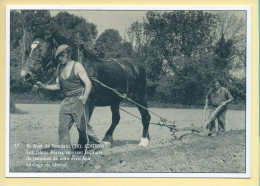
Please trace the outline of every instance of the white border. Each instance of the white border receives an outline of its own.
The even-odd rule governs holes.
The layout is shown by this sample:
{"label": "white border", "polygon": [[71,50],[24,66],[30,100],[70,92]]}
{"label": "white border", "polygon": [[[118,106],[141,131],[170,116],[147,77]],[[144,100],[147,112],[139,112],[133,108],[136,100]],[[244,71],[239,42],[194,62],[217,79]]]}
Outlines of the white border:
{"label": "white border", "polygon": [[[223,178],[250,178],[251,174],[250,168],[251,162],[251,7],[247,6],[236,6],[232,7],[228,6],[119,6],[121,5],[115,6],[70,6],[66,5],[62,6],[49,6],[51,5],[44,6],[12,5],[6,7],[6,140],[5,173],[6,177],[188,177],[193,178],[200,177]],[[10,15],[10,9],[28,9],[26,10],[35,9],[62,10],[109,10],[107,11],[116,10],[183,10],[242,10],[247,11],[247,62],[246,66],[247,70],[246,75],[246,85],[247,89],[246,94],[246,173],[9,173],[9,120],[10,112],[9,108],[10,104],[10,80],[9,82],[10,74]]]}
{"label": "white border", "polygon": [[251,27],[252,29],[251,20],[251,7],[248,11],[247,9],[247,47],[246,70],[247,70],[246,75],[246,89],[247,87],[246,94],[246,173],[248,173],[248,175],[251,175],[251,171],[250,167],[251,161],[251,120],[251,63],[251,57],[252,53],[251,48]]}

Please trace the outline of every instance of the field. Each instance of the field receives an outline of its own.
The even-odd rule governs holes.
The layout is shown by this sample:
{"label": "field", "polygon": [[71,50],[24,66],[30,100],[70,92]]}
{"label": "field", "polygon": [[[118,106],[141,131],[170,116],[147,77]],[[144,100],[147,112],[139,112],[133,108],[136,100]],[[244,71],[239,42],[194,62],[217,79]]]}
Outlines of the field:
{"label": "field", "polygon": [[[44,149],[45,145],[58,144],[58,122],[59,104],[17,104],[17,108],[29,113],[27,114],[10,114],[9,139],[9,156],[10,172],[80,172],[125,173],[129,172],[184,173],[244,173],[246,164],[245,149],[245,111],[239,111],[229,110],[227,114],[227,132],[223,135],[208,137],[206,131],[198,134],[193,134],[189,131],[176,133],[178,137],[183,136],[178,140],[173,139],[172,134],[168,128],[154,125],[150,125],[149,131],[151,138],[150,144],[145,149],[138,146],[141,137],[142,129],[141,121],[121,111],[121,120],[114,133],[114,142],[111,148],[102,150],[99,154],[92,154],[84,157],[81,155],[73,155],[73,160],[63,160],[43,159],[50,156],[50,154],[46,155],[44,152],[50,153],[50,149],[48,150]],[[175,109],[151,108],[151,110],[171,121],[175,121],[178,128],[190,127],[192,123],[197,127],[202,126],[203,110],[199,109]],[[94,112],[90,122],[96,132],[98,137],[102,139],[111,122],[111,113],[109,107],[97,107]],[[72,144],[77,143],[78,133],[74,124],[71,130],[71,136]],[[124,107],[124,109],[139,116],[137,108],[133,107]],[[152,122],[158,122],[158,118],[152,115]],[[30,150],[35,152],[30,154]],[[52,158],[56,155],[51,155]]]}

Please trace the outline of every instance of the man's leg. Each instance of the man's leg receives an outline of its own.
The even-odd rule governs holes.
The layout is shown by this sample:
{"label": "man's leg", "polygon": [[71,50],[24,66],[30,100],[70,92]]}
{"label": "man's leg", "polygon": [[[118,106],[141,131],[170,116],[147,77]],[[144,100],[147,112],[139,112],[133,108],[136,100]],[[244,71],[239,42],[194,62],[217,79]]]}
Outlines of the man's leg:
{"label": "man's leg", "polygon": [[73,123],[71,114],[69,112],[69,100],[66,98],[62,101],[59,114],[59,125],[58,129],[59,137],[59,142],[60,146],[62,144],[67,145],[71,145],[71,141],[69,131]]}
{"label": "man's leg", "polygon": [[[84,106],[78,98],[73,101],[75,101],[73,105],[74,105],[73,111],[74,111],[73,115],[73,119],[76,121],[79,134],[79,139],[78,143],[80,144],[83,149],[85,149],[85,144],[86,146],[87,142],[92,143],[94,140],[94,142],[98,141],[96,136],[91,126],[88,124],[90,116],[89,114],[90,112],[89,107],[89,103],[87,102]],[[88,139],[87,137],[88,135]]]}
{"label": "man's leg", "polygon": [[70,157],[71,157],[71,140],[69,131],[73,124],[73,121],[72,116],[69,112],[69,101],[65,98],[62,102],[59,115],[59,125],[58,129],[59,137],[59,143],[60,145],[64,145],[65,148],[61,148],[57,150],[62,150],[65,156]]}
{"label": "man's leg", "polygon": [[[215,130],[215,121],[213,121],[209,123],[209,128],[208,126],[209,130],[209,134],[208,134],[210,137]],[[214,108],[210,108],[209,111],[209,117],[210,117],[212,113],[213,113],[215,109]]]}
{"label": "man's leg", "polygon": [[87,126],[87,132],[89,139],[89,144],[100,144],[101,143],[94,131],[91,125],[88,123]]}
{"label": "man's leg", "polygon": [[[92,127],[89,122],[90,114],[92,114],[93,109],[94,108],[89,105],[89,102],[87,102],[87,103],[83,109],[86,109],[84,110],[83,111],[83,116],[81,121],[81,125],[80,128],[84,129],[88,137],[88,143],[91,144],[99,144],[100,142],[97,137]],[[87,129],[86,131],[86,127],[87,125]]]}
{"label": "man's leg", "polygon": [[58,129],[59,135],[59,142],[60,146],[62,144],[67,145],[71,145],[71,142],[69,130],[71,128],[72,124],[73,124],[71,115],[62,113],[60,113],[59,116],[59,125]]}
{"label": "man's leg", "polygon": [[97,144],[101,143],[101,142],[96,135],[92,127],[89,122],[94,109],[94,105],[90,103],[90,102],[88,99],[86,106],[85,104],[85,110],[86,114],[88,113],[89,118],[88,116],[87,127],[87,131],[86,131],[89,138],[89,143],[92,144]]}
{"label": "man's leg", "polygon": [[226,123],[225,118],[227,110],[227,108],[224,108],[220,113],[218,117],[219,124],[218,128],[219,126],[219,133],[221,133],[225,132],[226,128]]}

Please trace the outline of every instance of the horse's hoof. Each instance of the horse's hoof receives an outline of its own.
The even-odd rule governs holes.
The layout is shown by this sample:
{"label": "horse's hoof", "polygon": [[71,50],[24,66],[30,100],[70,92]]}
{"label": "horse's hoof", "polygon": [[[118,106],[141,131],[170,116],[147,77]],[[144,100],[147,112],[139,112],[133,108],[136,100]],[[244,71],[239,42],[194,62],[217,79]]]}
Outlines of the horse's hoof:
{"label": "horse's hoof", "polygon": [[108,135],[104,137],[102,141],[105,142],[112,142],[113,141],[113,137],[110,135]]}
{"label": "horse's hoof", "polygon": [[104,148],[111,148],[112,143],[108,141],[103,141],[102,143],[104,146]]}
{"label": "horse's hoof", "polygon": [[148,138],[141,138],[141,140],[139,144],[139,146],[146,147],[148,146],[149,142]]}

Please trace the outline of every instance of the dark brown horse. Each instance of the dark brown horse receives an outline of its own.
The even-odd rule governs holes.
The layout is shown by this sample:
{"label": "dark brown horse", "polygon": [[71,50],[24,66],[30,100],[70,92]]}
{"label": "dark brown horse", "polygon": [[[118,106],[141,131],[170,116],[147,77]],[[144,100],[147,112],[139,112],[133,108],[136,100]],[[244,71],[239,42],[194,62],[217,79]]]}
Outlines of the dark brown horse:
{"label": "dark brown horse", "polygon": [[[131,59],[118,59],[100,60],[90,51],[83,47],[81,50],[82,54],[81,61],[86,70],[89,77],[94,77],[106,85],[131,98],[136,102],[145,107],[147,107],[146,80],[146,73],[144,67],[139,63]],[[42,81],[46,83],[46,79],[51,79],[54,74],[57,62],[54,57],[55,52],[57,47],[62,44],[68,44],[73,50],[72,60],[78,61],[78,47],[72,42],[61,37],[55,36],[44,37],[44,36],[36,36],[31,44],[31,49],[27,52],[26,61],[21,72],[21,76],[25,81],[25,82],[31,86],[37,81]],[[92,81],[92,89],[88,101],[86,105],[86,109],[89,113],[89,120],[93,112],[95,106],[110,106],[112,113],[112,124],[104,136],[103,141],[111,144],[113,133],[120,120],[119,106],[122,98],[110,90]],[[150,119],[148,111],[138,106],[142,118],[143,130],[141,141],[139,145],[143,146],[147,146],[149,142],[149,135],[148,131]],[[79,142],[84,139],[79,133]],[[130,131],[126,129],[126,132]]]}

